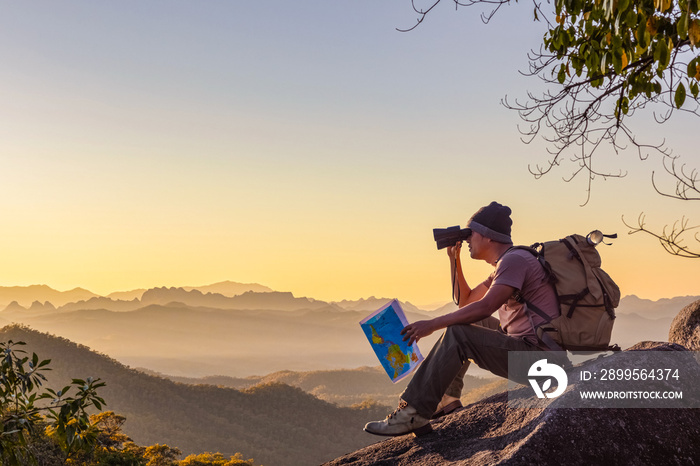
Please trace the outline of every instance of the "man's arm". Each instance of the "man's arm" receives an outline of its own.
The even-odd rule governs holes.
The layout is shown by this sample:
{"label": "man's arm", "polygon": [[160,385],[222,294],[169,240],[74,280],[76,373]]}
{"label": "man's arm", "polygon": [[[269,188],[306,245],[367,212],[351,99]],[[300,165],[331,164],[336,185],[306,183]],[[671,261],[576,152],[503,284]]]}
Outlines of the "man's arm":
{"label": "man's arm", "polygon": [[409,340],[409,344],[431,334],[435,331],[456,324],[470,324],[484,319],[492,314],[506,302],[512,295],[516,288],[505,285],[492,285],[480,300],[471,303],[463,307],[452,313],[429,320],[419,321],[408,325],[401,332],[404,336],[403,341]]}
{"label": "man's arm", "polygon": [[453,293],[454,297],[458,298],[458,306],[463,307],[470,303],[480,300],[485,294],[489,287],[482,283],[473,289],[469,287],[462,269],[460,256],[462,243],[458,242],[455,246],[448,247],[447,250],[448,257],[450,258],[451,276],[454,280],[453,287]]}

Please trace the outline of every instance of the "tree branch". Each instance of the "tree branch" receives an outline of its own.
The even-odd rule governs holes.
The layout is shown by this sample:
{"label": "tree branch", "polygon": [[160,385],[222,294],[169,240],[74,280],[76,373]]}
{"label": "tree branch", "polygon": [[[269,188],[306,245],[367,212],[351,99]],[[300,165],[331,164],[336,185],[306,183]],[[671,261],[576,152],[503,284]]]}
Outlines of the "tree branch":
{"label": "tree branch", "polygon": [[[683,235],[692,230],[700,228],[700,225],[688,227],[688,220],[684,216],[681,220],[674,222],[672,227],[665,226],[661,233],[656,233],[646,228],[645,220],[645,216],[642,212],[637,220],[638,226],[629,225],[625,220],[623,215],[622,219],[623,223],[632,230],[628,234],[633,234],[641,232],[645,233],[657,239],[661,245],[669,254],[680,257],[697,259],[700,258],[700,249],[694,250],[682,244],[684,241]],[[694,233],[693,237],[700,247],[700,237],[698,233]]]}

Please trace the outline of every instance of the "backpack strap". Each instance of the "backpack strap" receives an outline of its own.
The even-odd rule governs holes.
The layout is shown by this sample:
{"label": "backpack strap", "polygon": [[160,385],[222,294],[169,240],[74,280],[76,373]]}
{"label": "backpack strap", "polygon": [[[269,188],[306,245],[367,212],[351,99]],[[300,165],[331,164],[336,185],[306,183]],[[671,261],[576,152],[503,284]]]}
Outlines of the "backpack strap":
{"label": "backpack strap", "polygon": [[[535,332],[535,334],[540,341],[550,350],[555,351],[566,351],[563,347],[554,341],[554,340],[546,331],[542,331],[540,335],[537,329],[542,327],[536,327],[532,318],[532,314],[530,312],[526,312],[531,326]],[[544,319],[546,323],[551,323],[551,318],[545,313],[542,310],[523,299],[527,309],[535,313]]]}
{"label": "backpack strap", "polygon": [[538,261],[544,270],[546,277],[547,281],[552,284],[556,283],[557,279],[553,272],[549,263],[544,259],[544,253],[539,249],[545,246],[541,243],[536,243],[531,246],[512,246],[507,252],[513,250],[523,250],[528,252],[534,256]]}
{"label": "backpack strap", "polygon": [[589,288],[587,287],[577,294],[567,295],[558,296],[560,303],[570,304],[569,310],[567,312],[567,317],[570,318],[572,317],[573,313],[577,306],[579,301],[585,297],[589,292]]}
{"label": "backpack strap", "polygon": [[[550,350],[555,351],[565,351],[565,349],[555,341],[546,331],[538,332],[538,328],[534,323],[531,311],[538,315],[547,323],[551,323],[551,319],[546,313],[536,306],[525,299],[520,290],[516,290],[512,298],[518,302],[526,304],[526,314],[536,337]],[[552,271],[551,267],[546,261],[543,254],[537,248],[545,246],[541,243],[537,243],[531,247],[523,246],[513,246],[506,252],[517,249],[527,251],[535,257],[544,270],[547,282],[553,286],[556,282],[556,278]]]}
{"label": "backpack strap", "polygon": [[[621,351],[621,348],[616,344],[605,347],[593,346],[576,346],[568,345],[564,346],[559,344],[544,330],[543,326],[535,327],[530,313],[527,313],[531,325],[540,341],[549,349],[553,351],[570,351],[591,352],[612,351],[614,352]],[[541,309],[524,300],[522,301],[528,306],[526,307],[542,318],[549,324],[551,320]],[[542,332],[537,332],[537,329],[542,329]]]}

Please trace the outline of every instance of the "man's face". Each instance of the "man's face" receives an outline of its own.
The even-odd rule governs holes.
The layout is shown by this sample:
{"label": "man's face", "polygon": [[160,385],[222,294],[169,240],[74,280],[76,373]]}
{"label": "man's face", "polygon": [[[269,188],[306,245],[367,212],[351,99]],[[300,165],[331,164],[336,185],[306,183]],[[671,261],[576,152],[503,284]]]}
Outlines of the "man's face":
{"label": "man's face", "polygon": [[472,231],[471,235],[467,241],[470,253],[470,257],[473,259],[483,259],[483,254],[488,244],[488,239],[482,235],[476,232]]}

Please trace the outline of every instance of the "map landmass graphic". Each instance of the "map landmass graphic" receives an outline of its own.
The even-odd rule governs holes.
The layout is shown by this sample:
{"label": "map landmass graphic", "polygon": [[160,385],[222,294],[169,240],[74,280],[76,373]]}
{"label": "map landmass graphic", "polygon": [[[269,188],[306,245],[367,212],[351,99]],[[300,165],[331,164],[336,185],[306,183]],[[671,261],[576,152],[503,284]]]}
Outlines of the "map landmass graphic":
{"label": "map landmass graphic", "polygon": [[389,377],[394,383],[402,379],[415,370],[423,359],[417,344],[409,345],[403,339],[401,332],[408,323],[402,308],[397,300],[394,300],[361,321],[360,324],[371,346]]}

